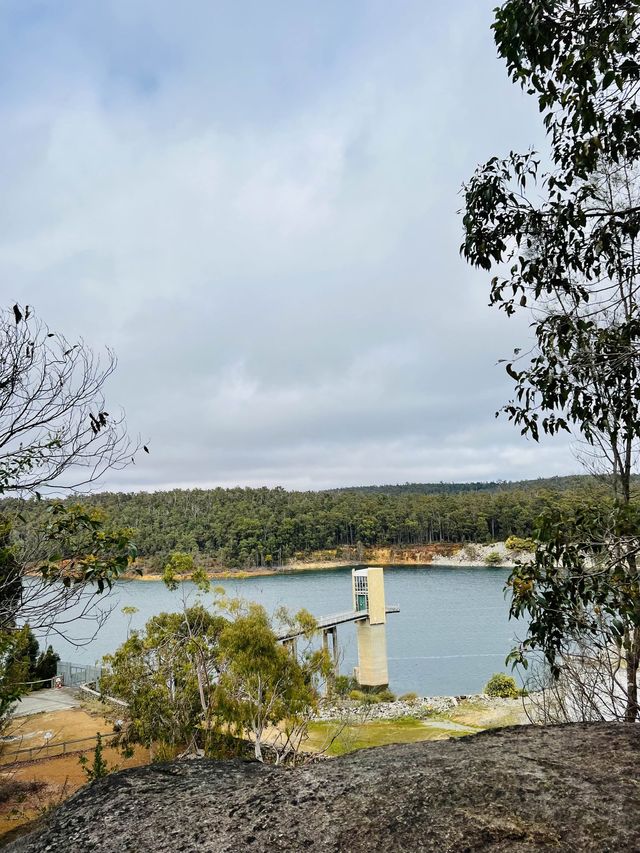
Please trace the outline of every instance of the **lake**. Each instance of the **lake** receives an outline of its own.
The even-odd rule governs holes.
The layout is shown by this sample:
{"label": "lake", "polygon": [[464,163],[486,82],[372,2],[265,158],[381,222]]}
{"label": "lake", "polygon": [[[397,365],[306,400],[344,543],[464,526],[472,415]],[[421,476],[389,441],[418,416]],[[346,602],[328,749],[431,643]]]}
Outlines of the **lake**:
{"label": "lake", "polygon": [[[388,615],[387,629],[390,687],[396,693],[414,691],[421,695],[458,695],[481,691],[492,672],[505,671],[504,659],[524,626],[508,619],[508,604],[504,596],[504,584],[509,571],[497,568],[423,567],[385,567],[386,604],[399,604],[401,613]],[[351,610],[351,568],[344,568],[219,581],[228,595],[241,597],[261,603],[270,612],[282,604],[293,610],[305,608],[317,616]],[[159,581],[125,581],[117,584],[105,602],[112,611],[91,642],[78,646],[58,636],[48,638],[63,660],[94,664],[126,639],[128,627],[142,628],[148,618],[163,611],[181,610],[182,592],[171,592]],[[341,672],[351,674],[356,663],[355,629],[352,624],[338,627],[338,637],[342,656]],[[195,602],[197,593],[192,584],[184,584],[190,603]],[[122,613],[122,607],[136,607],[139,611],[131,617]],[[212,595],[200,595],[204,603],[212,601]]]}

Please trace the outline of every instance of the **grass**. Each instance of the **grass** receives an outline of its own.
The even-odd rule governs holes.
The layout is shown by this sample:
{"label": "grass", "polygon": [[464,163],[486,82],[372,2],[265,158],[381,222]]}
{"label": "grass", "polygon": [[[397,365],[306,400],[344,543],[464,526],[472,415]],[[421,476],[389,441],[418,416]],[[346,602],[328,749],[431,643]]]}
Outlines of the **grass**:
{"label": "grass", "polygon": [[[463,702],[445,713],[434,712],[426,719],[407,717],[394,720],[376,720],[347,726],[341,731],[338,722],[320,721],[311,724],[309,731],[309,738],[304,747],[312,751],[326,751],[326,755],[337,756],[359,749],[398,743],[410,743],[431,740],[439,740],[452,737],[461,737],[487,729],[520,724],[526,721],[520,700],[508,704],[497,706],[480,703]],[[464,727],[462,731],[450,727],[451,722]]]}
{"label": "grass", "polygon": [[408,717],[396,720],[380,720],[347,726],[335,736],[340,724],[324,721],[314,722],[309,728],[309,738],[305,745],[311,750],[316,751],[326,750],[327,755],[338,756],[360,749],[391,744],[416,742],[462,736],[468,732],[452,731],[444,727],[440,727],[429,722]]}
{"label": "grass", "polygon": [[463,702],[448,712],[446,716],[451,721],[481,729],[489,729],[522,724],[527,722],[523,708],[522,699],[512,701],[509,705],[499,706],[486,705],[481,703]]}

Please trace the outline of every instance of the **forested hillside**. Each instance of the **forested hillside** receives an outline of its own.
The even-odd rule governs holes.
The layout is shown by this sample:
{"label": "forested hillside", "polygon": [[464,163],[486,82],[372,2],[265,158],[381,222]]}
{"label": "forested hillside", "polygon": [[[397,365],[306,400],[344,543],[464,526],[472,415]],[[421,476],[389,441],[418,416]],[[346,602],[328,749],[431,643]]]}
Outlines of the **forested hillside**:
{"label": "forested hillside", "polygon": [[[489,542],[513,535],[528,537],[534,530],[536,518],[545,507],[562,503],[576,504],[595,485],[585,478],[560,478],[556,480],[517,484],[493,484],[491,488],[479,489],[473,483],[455,492],[428,493],[409,487],[387,487],[314,492],[290,492],[280,488],[193,489],[150,493],[102,493],[82,500],[103,509],[115,524],[134,527],[140,556],[158,568],[171,550],[195,552],[219,565],[246,568],[275,565],[319,551],[335,551],[341,547],[366,546],[414,546],[434,543]],[[42,518],[46,504],[34,500],[20,506],[15,501],[3,501],[6,509],[20,510],[22,519],[16,522],[17,535],[26,535]]]}
{"label": "forested hillside", "polygon": [[[409,483],[389,485],[357,486],[331,490],[337,492],[347,491],[394,495],[399,494],[456,494],[464,492],[526,491],[533,490],[565,491],[584,487],[590,479],[587,475],[569,475],[518,481],[481,481],[465,483],[446,482],[432,483]],[[634,475],[634,480],[638,482],[638,477]]]}

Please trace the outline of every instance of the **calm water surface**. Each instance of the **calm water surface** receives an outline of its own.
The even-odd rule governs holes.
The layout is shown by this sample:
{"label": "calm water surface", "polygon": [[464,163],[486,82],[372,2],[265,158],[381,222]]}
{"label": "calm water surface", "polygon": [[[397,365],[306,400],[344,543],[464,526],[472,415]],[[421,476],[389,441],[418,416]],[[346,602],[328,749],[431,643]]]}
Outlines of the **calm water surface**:
{"label": "calm water surface", "polygon": [[[523,633],[522,625],[508,620],[508,607],[503,590],[508,571],[494,568],[439,567],[390,567],[385,569],[386,604],[399,604],[401,613],[388,615],[387,636],[391,688],[398,693],[414,691],[422,695],[461,694],[480,691],[493,672],[505,670],[504,660],[517,635]],[[317,616],[351,609],[351,568],[221,581],[229,596],[239,596],[261,603],[270,612],[282,604],[294,610],[304,607]],[[95,663],[126,639],[128,626],[141,629],[148,618],[163,611],[181,610],[182,593],[169,591],[161,582],[129,581],[118,584],[107,600],[112,610],[95,638],[80,648],[59,637],[49,638],[63,659],[81,663]],[[356,662],[355,628],[352,624],[338,627],[338,636],[342,655],[341,672],[351,673]],[[197,593],[192,585],[184,584],[190,603],[195,602]],[[131,618],[120,610],[128,606],[138,607],[138,612]],[[203,595],[200,599],[209,603],[213,596]]]}

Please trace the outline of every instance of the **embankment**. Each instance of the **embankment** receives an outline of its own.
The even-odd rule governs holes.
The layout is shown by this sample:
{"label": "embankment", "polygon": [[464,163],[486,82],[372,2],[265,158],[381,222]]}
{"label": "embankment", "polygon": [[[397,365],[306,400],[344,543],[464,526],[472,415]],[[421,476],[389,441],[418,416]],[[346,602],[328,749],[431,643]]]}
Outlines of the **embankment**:
{"label": "embankment", "polygon": [[[203,565],[211,579],[240,578],[316,570],[329,570],[359,565],[400,566],[450,565],[464,567],[480,567],[495,566],[510,569],[514,564],[514,558],[518,556],[506,548],[502,541],[485,545],[467,545],[448,543],[438,543],[416,546],[360,547],[342,548],[337,551],[312,552],[305,558],[289,561],[283,565],[240,569],[215,565],[205,559]],[[137,564],[142,573],[137,579],[161,581],[161,574],[152,570],[142,558]]]}

